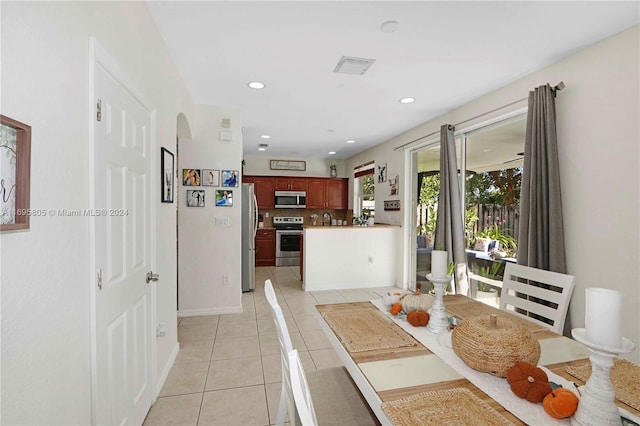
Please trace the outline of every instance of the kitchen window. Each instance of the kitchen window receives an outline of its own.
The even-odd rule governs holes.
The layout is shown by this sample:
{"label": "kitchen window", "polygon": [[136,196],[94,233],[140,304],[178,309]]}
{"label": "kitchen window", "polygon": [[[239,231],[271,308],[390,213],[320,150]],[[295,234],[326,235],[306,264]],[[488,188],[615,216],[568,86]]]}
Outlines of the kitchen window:
{"label": "kitchen window", "polygon": [[359,216],[365,215],[369,217],[375,217],[375,182],[374,178],[375,162],[369,162],[354,168],[354,185],[355,201],[354,206],[355,208],[354,215]]}

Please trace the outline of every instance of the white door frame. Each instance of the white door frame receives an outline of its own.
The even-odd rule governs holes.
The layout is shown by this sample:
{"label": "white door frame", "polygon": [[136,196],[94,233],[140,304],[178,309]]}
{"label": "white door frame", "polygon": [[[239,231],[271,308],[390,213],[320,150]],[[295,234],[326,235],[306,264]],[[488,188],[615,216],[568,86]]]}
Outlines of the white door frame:
{"label": "white door frame", "polygon": [[[109,54],[101,46],[94,37],[89,37],[89,90],[88,119],[89,141],[88,158],[89,208],[96,208],[96,203],[94,190],[95,184],[94,154],[95,150],[95,134],[94,129],[96,117],[96,96],[95,92],[96,76],[96,65],[99,64],[109,71],[144,107],[151,111],[150,146],[151,165],[150,172],[151,177],[157,176],[158,167],[156,159],[156,111],[141,93],[130,79],[127,74]],[[89,256],[90,262],[88,282],[90,289],[91,358],[91,414],[92,424],[97,424],[98,385],[97,346],[97,271],[95,261],[95,248],[96,238],[94,230],[95,217],[89,216]],[[152,270],[157,270],[156,229],[156,215],[157,179],[151,178],[150,186],[151,200],[149,208],[150,222],[150,265]],[[157,341],[153,337],[151,344],[150,368],[152,403],[156,400],[158,396],[156,367],[157,363]],[[148,332],[152,336],[156,336],[157,312],[157,293],[156,286],[152,285],[150,291],[150,299],[151,319]]]}

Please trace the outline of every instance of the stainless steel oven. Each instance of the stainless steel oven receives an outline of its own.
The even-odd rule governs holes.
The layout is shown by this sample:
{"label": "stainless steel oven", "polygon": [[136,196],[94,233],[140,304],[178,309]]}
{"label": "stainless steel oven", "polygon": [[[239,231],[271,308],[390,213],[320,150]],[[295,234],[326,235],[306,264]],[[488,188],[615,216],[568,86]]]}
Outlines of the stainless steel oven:
{"label": "stainless steel oven", "polygon": [[276,266],[294,266],[300,264],[300,249],[303,221],[303,217],[274,217],[274,226],[276,229]]}

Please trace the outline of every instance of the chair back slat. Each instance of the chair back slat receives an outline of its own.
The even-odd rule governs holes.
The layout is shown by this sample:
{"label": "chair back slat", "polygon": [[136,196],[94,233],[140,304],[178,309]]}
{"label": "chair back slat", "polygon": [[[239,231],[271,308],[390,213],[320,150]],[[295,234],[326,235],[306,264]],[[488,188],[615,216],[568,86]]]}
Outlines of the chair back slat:
{"label": "chair back slat", "polygon": [[505,268],[500,299],[500,309],[505,310],[525,318],[531,321],[544,326],[557,333],[562,334],[570,300],[575,284],[575,276],[557,273],[511,263],[507,263]]}
{"label": "chair back slat", "polygon": [[295,402],[297,418],[294,424],[300,424],[304,426],[317,426],[318,424],[312,399],[310,390],[302,364],[297,350],[293,350],[288,354],[290,369],[291,384]]}

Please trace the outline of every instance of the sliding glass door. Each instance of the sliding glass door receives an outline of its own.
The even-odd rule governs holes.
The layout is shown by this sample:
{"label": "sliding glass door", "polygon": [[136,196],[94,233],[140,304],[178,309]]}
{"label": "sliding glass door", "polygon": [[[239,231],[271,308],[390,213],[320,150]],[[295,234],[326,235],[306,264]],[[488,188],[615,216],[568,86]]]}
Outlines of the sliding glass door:
{"label": "sliding glass door", "polygon": [[[515,262],[520,192],[526,116],[519,115],[484,127],[456,134],[456,152],[459,171],[466,178],[460,180],[462,186],[461,191],[465,208],[465,232],[467,259],[471,276],[471,296],[479,298],[488,297],[485,302],[494,305],[498,303],[500,284],[505,262]],[[413,261],[416,282],[429,289],[430,285],[424,276],[430,272],[440,179],[439,172],[440,149],[438,139],[412,153],[412,168],[415,172],[414,188],[416,189],[414,197],[415,218],[414,225],[415,254]]]}

